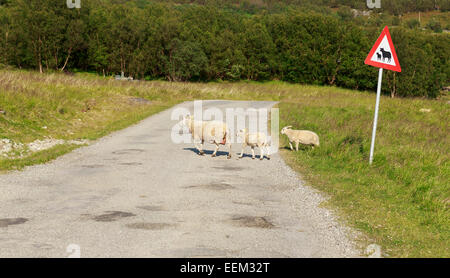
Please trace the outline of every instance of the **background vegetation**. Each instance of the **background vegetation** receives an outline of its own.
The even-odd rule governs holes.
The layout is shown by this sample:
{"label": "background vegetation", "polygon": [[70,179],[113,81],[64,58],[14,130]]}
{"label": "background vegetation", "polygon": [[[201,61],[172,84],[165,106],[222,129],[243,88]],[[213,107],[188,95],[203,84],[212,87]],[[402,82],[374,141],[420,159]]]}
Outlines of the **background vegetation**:
{"label": "background vegetation", "polygon": [[[364,0],[303,0],[281,1],[274,0],[236,1],[188,1],[110,0],[82,0],[82,9],[68,9],[64,0],[0,0],[0,63],[21,68],[33,68],[42,71],[92,71],[105,75],[123,74],[140,79],[163,79],[173,81],[251,80],[279,80],[304,84],[329,85],[362,90],[376,90],[377,69],[364,65],[363,61],[384,26],[389,25],[403,71],[399,73],[386,72],[382,93],[394,96],[405,96],[438,97],[442,88],[449,85],[450,67],[450,36],[446,33],[441,33],[449,24],[448,16],[449,0],[416,0],[383,1],[382,9],[367,14]],[[407,13],[420,11],[434,13],[421,21]]]}

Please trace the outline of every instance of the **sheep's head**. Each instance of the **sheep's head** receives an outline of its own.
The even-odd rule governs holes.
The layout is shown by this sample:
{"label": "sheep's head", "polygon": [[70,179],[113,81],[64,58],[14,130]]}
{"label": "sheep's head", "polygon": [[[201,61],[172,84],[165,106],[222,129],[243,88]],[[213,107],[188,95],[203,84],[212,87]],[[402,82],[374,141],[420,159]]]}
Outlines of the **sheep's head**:
{"label": "sheep's head", "polygon": [[187,125],[188,127],[193,119],[193,117],[189,114],[188,114],[184,116],[182,122],[181,120],[182,125],[187,127]]}
{"label": "sheep's head", "polygon": [[287,130],[292,128],[292,126],[288,126],[284,127],[281,131],[281,134],[286,134],[286,132]]}

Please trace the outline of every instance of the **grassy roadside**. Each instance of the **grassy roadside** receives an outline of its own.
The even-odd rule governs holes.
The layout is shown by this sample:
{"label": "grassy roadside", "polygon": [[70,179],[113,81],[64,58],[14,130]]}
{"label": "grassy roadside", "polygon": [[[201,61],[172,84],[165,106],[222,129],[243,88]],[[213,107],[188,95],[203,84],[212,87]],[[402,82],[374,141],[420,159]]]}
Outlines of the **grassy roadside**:
{"label": "grassy roadside", "polygon": [[[66,140],[83,139],[94,140],[116,130],[121,129],[171,106],[181,99],[162,100],[157,92],[148,92],[146,99],[151,101],[145,101],[134,91],[129,88],[123,88],[122,84],[87,76],[81,77],[74,77],[61,74],[40,75],[32,72],[12,71],[0,71],[0,109],[5,112],[0,115],[0,138],[7,138],[18,143],[27,143],[48,138],[54,138]],[[46,162],[75,149],[76,145],[65,144],[22,156],[14,156],[10,158],[0,157],[0,171],[20,169],[26,166]]]}
{"label": "grassy roadside", "polygon": [[[321,138],[321,147],[314,150],[306,148],[296,154],[286,150],[281,151],[289,164],[304,175],[310,184],[331,196],[330,207],[338,207],[344,219],[352,226],[363,232],[367,237],[360,240],[381,245],[386,256],[399,257],[450,257],[450,220],[449,216],[450,192],[450,145],[448,119],[450,114],[447,102],[417,99],[398,99],[382,98],[374,161],[372,166],[368,166],[368,160],[375,99],[374,94],[355,93],[345,90],[321,88],[310,94],[304,94],[301,99],[286,99],[279,105],[282,122],[280,126],[291,125],[298,129],[307,129],[316,131]],[[419,112],[423,108],[432,110],[429,112]]]}
{"label": "grassy roadside", "polygon": [[[291,125],[299,129],[309,129],[317,132],[321,138],[321,147],[312,151],[307,149],[294,153],[283,149],[282,154],[290,165],[304,176],[310,185],[330,195],[329,206],[337,209],[347,223],[363,232],[362,242],[381,244],[386,255],[394,257],[450,257],[450,235],[449,226],[450,175],[448,125],[449,114],[447,101],[436,101],[420,99],[398,99],[382,98],[374,166],[368,167],[368,154],[375,97],[371,94],[327,87],[292,85],[280,82],[258,83],[250,82],[220,83],[123,82],[85,74],[70,76],[62,74],[50,74],[42,75],[32,72],[0,70],[0,110],[4,110],[7,114],[0,114],[0,137],[24,143],[48,137],[64,139],[95,139],[139,121],[146,117],[185,100],[204,99],[279,100],[281,122],[280,127]],[[13,159],[0,158],[0,170],[19,169],[27,165],[46,162],[74,149],[75,145],[61,145],[23,158]],[[288,146],[282,137],[282,147]],[[430,112],[419,112],[424,107]]]}

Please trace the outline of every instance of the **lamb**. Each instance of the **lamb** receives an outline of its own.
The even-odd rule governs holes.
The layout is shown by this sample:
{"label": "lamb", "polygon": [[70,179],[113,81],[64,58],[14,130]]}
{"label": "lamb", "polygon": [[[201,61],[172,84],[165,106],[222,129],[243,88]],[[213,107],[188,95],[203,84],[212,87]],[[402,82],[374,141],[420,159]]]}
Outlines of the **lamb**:
{"label": "lamb", "polygon": [[288,137],[291,150],[295,150],[293,148],[292,142],[296,142],[296,151],[298,151],[299,144],[307,145],[311,145],[314,150],[315,145],[317,148],[320,144],[319,140],[319,136],[315,133],[311,131],[305,130],[291,130],[292,126],[286,126],[288,127],[284,127],[281,131],[281,134],[285,134]]}
{"label": "lamb", "polygon": [[377,60],[382,60],[382,54],[380,53],[376,53],[377,57]]}
{"label": "lamb", "polygon": [[260,132],[254,133],[249,133],[247,129],[242,129],[238,132],[237,136],[241,138],[243,141],[241,154],[240,154],[239,158],[243,157],[245,147],[250,146],[252,150],[252,159],[255,159],[255,152],[254,150],[257,146],[260,150],[260,160],[264,160],[264,149],[268,160],[270,160],[270,154],[268,148],[270,145],[270,138],[265,134]]}
{"label": "lamb", "polygon": [[[199,152],[199,155],[204,155],[203,147],[204,141],[216,145],[216,149],[212,155],[212,157],[216,157],[218,149],[220,145],[227,145],[229,149],[228,155],[227,159],[231,159],[231,141],[230,132],[226,124],[226,123],[218,121],[197,121],[190,115],[186,115],[182,121],[182,125],[186,126],[189,130],[193,137],[195,146]],[[200,141],[200,147],[196,144]]]}

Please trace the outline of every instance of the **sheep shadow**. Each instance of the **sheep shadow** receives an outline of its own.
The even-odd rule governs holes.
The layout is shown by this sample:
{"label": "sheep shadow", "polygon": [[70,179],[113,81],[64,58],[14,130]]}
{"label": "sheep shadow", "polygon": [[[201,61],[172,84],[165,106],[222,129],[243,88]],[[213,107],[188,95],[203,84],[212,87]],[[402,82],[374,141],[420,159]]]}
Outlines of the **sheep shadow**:
{"label": "sheep shadow", "polygon": [[[222,156],[228,156],[228,152],[221,151],[219,150],[216,154],[217,157]],[[199,151],[195,148],[184,148],[183,150],[187,151],[191,151],[199,155]],[[203,150],[205,155],[211,155],[215,152],[212,150],[205,150],[205,149]]]}
{"label": "sheep shadow", "polygon": [[[243,158],[252,158],[252,155],[244,152],[242,159]],[[235,154],[238,156],[240,156],[240,152]],[[255,156],[259,158],[259,154],[258,154]]]}
{"label": "sheep shadow", "polygon": [[[247,158],[252,158],[252,157],[251,153],[248,153],[244,152],[242,159]],[[260,158],[260,154],[259,152],[255,152],[255,159],[259,160]],[[265,153],[264,158],[264,160],[267,160],[267,156]],[[240,151],[239,153],[236,153],[236,154],[239,158],[240,154]]]}

